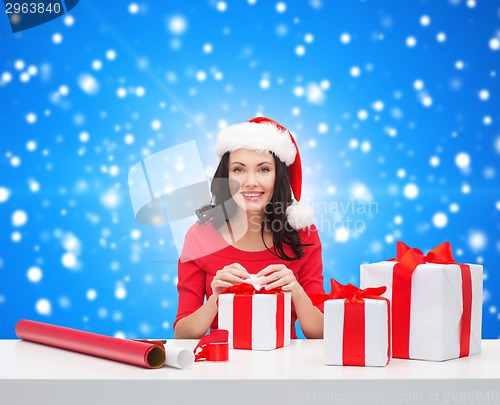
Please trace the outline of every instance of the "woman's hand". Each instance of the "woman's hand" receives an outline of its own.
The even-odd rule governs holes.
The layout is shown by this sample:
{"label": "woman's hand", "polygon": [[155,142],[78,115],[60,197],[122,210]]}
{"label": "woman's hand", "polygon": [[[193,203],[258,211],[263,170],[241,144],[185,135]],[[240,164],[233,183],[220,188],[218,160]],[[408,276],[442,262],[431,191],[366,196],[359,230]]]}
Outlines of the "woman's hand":
{"label": "woman's hand", "polygon": [[313,306],[311,300],[296,278],[292,270],[281,264],[267,266],[255,275],[261,278],[260,283],[268,290],[279,288],[283,291],[291,292],[291,296],[294,307],[303,332],[306,338],[323,338],[323,324],[324,320],[323,315],[319,309]]}
{"label": "woman's hand", "polygon": [[258,277],[263,277],[259,282],[264,286],[266,290],[270,290],[276,288],[281,288],[282,291],[289,291],[293,294],[302,288],[298,282],[292,270],[281,264],[275,265],[270,265],[260,271],[255,275]]}
{"label": "woman's hand", "polygon": [[243,266],[238,263],[234,263],[229,265],[218,271],[212,281],[211,286],[213,293],[216,298],[223,291],[228,287],[240,283],[245,279],[249,278],[251,276],[248,272]]}

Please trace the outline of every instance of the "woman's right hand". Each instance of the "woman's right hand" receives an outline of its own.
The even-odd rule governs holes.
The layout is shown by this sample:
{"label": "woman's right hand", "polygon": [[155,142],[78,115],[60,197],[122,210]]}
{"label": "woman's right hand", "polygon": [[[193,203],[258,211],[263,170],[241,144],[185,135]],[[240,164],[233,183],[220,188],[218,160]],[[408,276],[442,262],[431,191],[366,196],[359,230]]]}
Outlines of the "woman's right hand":
{"label": "woman's right hand", "polygon": [[222,270],[218,270],[212,281],[211,286],[214,296],[217,297],[223,291],[228,287],[240,283],[244,280],[250,277],[250,275],[244,267],[238,263],[234,263],[224,267]]}

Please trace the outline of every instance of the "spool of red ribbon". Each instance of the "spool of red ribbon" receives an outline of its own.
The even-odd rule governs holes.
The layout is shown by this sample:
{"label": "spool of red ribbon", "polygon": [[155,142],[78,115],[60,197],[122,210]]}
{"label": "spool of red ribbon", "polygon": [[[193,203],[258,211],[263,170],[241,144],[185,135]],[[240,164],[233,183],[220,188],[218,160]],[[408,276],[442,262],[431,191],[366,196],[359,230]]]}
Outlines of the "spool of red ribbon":
{"label": "spool of red ribbon", "polygon": [[221,329],[214,329],[207,335],[203,336],[194,349],[195,359],[196,362],[201,361],[228,361],[229,354],[228,331]]}

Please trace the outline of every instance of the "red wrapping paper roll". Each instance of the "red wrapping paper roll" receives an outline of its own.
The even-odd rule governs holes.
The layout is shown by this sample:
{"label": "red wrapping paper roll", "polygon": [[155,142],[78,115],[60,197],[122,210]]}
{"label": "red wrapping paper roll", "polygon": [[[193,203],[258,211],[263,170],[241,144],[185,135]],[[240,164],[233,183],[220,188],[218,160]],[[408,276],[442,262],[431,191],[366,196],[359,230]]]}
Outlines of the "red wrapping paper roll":
{"label": "red wrapping paper roll", "polygon": [[112,360],[118,361],[148,368],[159,368],[163,366],[165,362],[165,350],[155,344],[129,340],[120,339],[103,335],[68,328],[44,323],[27,320],[20,320],[16,326],[16,333],[19,338],[30,341]]}

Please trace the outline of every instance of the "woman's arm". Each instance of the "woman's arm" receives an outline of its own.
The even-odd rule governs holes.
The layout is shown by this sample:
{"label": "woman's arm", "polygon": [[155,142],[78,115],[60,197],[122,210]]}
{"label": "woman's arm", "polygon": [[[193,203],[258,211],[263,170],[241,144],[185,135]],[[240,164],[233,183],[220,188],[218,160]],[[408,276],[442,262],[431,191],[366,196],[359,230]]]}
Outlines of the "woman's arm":
{"label": "woman's arm", "polygon": [[189,262],[183,263],[179,262],[179,279],[178,284],[179,300],[177,320],[174,326],[174,338],[179,339],[198,339],[206,334],[218,312],[217,299],[220,293],[226,288],[247,278],[249,274],[245,268],[238,263],[234,263],[225,267],[217,272],[211,284],[212,294],[204,303],[205,291],[205,273],[193,262]]}
{"label": "woman's arm", "polygon": [[218,311],[216,300],[217,298],[212,294],[207,301],[193,313],[178,320],[174,328],[174,339],[199,339],[206,334]]}
{"label": "woman's arm", "polygon": [[183,339],[191,339],[200,338],[205,334],[214,318],[216,311],[212,316],[210,313],[210,304],[204,304],[206,292],[206,274],[196,263],[196,261],[178,261],[178,281],[177,285],[178,293],[178,309],[176,319],[174,323],[174,338]]}
{"label": "woman's arm", "polygon": [[322,257],[322,246],[316,226],[312,225],[311,227],[303,231],[303,235],[301,235],[305,242],[310,245],[305,247],[305,251],[304,264],[298,274],[298,280],[302,289],[297,294],[297,300],[308,302],[298,307],[294,302],[297,315],[303,332],[306,338],[323,338],[324,317],[323,316],[323,304],[320,308],[313,306],[308,294],[319,293],[324,293],[324,285]]}
{"label": "woman's arm", "polygon": [[299,288],[292,292],[292,299],[300,325],[305,337],[309,339],[322,339],[323,337],[324,320],[323,313],[316,307],[312,303],[309,297],[303,288],[299,283]]}

